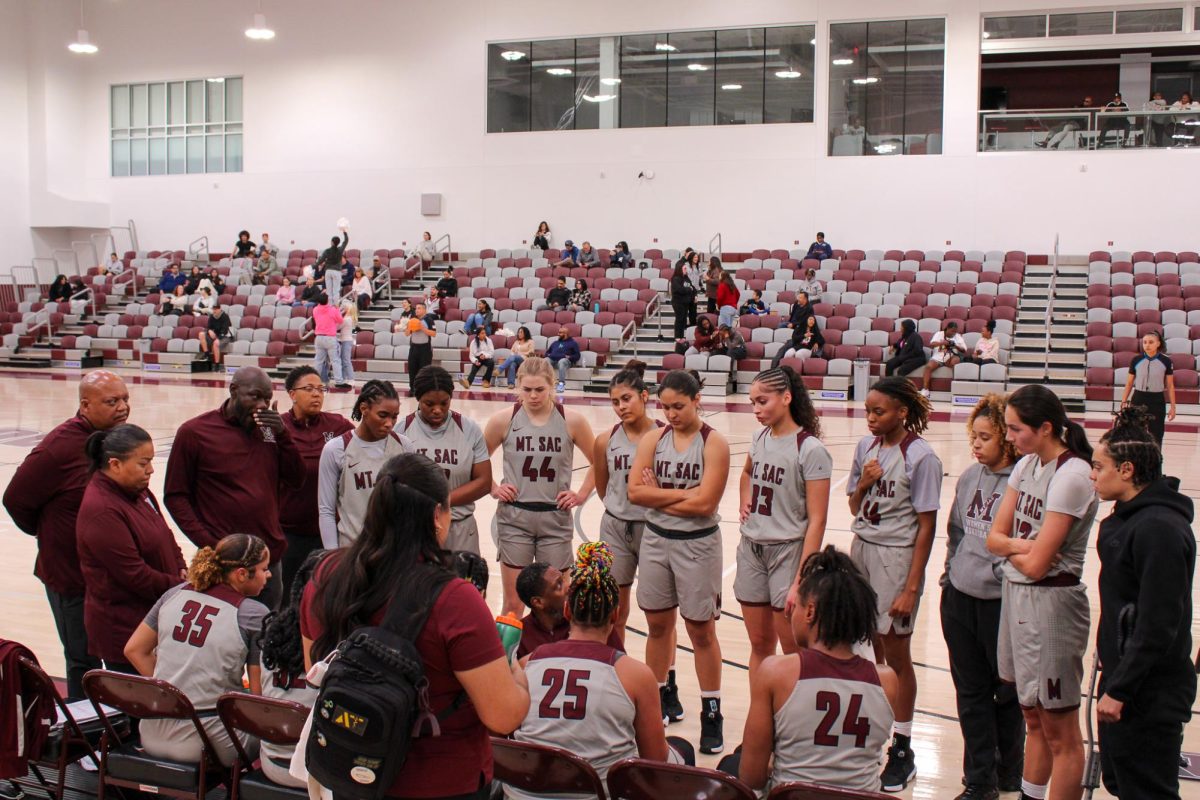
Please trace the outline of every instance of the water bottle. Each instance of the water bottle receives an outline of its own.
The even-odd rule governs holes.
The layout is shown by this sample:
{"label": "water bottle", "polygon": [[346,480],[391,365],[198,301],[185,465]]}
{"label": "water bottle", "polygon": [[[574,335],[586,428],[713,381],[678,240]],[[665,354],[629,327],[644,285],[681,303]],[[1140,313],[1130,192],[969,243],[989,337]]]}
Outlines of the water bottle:
{"label": "water bottle", "polygon": [[601,308],[601,304],[599,302],[595,302],[593,306],[593,312],[596,314],[600,313]]}
{"label": "water bottle", "polygon": [[508,661],[512,663],[523,633],[523,623],[513,615],[509,614],[495,618],[499,636]]}

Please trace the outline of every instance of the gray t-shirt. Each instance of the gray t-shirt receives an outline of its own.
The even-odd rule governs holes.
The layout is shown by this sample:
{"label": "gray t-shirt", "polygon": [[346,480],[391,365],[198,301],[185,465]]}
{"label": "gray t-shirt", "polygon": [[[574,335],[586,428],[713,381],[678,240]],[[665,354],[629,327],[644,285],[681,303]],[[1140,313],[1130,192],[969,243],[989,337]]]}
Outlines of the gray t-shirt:
{"label": "gray t-shirt", "polygon": [[[396,430],[411,440],[416,452],[425,455],[444,470],[452,491],[470,482],[475,464],[488,461],[490,457],[482,430],[473,419],[452,412],[440,428],[432,428],[415,412],[399,421]],[[474,513],[475,503],[453,506],[452,518],[455,522],[469,517]]]}
{"label": "gray t-shirt", "polygon": [[910,547],[914,545],[918,529],[918,514],[939,509],[942,475],[942,463],[926,440],[910,432],[897,446],[885,447],[882,437],[870,436],[862,438],[857,446],[847,484],[847,496],[854,493],[866,464],[873,459],[878,459],[884,474],[864,495],[860,509],[852,523],[852,532],[864,541],[883,546]]}
{"label": "gray t-shirt", "polygon": [[[678,452],[675,443],[675,430],[670,427],[665,428],[659,436],[655,449],[654,472],[660,487],[666,489],[696,489],[701,485],[705,468],[704,450],[707,439],[713,428],[703,422],[685,450]],[[718,526],[720,519],[719,515],[688,517],[674,516],[656,508],[647,508],[646,520],[649,527],[669,531],[692,532],[701,531]]]}
{"label": "gray t-shirt", "polygon": [[986,539],[1007,488],[1008,479],[1013,470],[1013,465],[1008,465],[994,472],[981,464],[975,462],[963,472],[956,485],[954,501],[949,513],[946,570],[942,578],[943,585],[948,582],[961,592],[979,599],[1000,599],[1003,574],[1000,566],[1005,559],[991,554],[986,547]]}
{"label": "gray t-shirt", "polygon": [[[1091,467],[1087,462],[1069,451],[1064,451],[1058,458],[1044,465],[1035,453],[1020,459],[1009,478],[1008,486],[1019,492],[1014,516],[1012,537],[1037,540],[1046,512],[1062,513],[1074,518],[1067,535],[1059,550],[1059,557],[1046,573],[1045,578],[1066,574],[1082,577],[1088,539],[1098,507],[1098,499],[1090,479]],[[1015,583],[1036,583],[1006,560],[1002,567],[1006,579]]]}
{"label": "gray t-shirt", "polygon": [[319,525],[323,547],[331,549],[348,544],[360,534],[376,475],[386,461],[397,454],[415,452],[413,441],[394,432],[384,439],[374,442],[365,442],[353,430],[341,436],[330,440],[323,447],[318,470],[318,511]]}
{"label": "gray t-shirt", "polygon": [[828,451],[818,438],[803,431],[779,437],[772,436],[770,428],[763,428],[753,439],[750,453],[751,469],[751,499],[750,514],[740,527],[742,535],[756,543],[802,542],[806,536],[808,523],[806,485],[808,481],[828,480],[832,472],[832,460]]}
{"label": "gray t-shirt", "polygon": [[1143,353],[1134,358],[1130,366],[1130,372],[1134,377],[1134,389],[1141,392],[1160,393],[1165,391],[1167,376],[1173,375],[1173,365],[1169,357],[1161,353],[1157,353],[1152,359]]}

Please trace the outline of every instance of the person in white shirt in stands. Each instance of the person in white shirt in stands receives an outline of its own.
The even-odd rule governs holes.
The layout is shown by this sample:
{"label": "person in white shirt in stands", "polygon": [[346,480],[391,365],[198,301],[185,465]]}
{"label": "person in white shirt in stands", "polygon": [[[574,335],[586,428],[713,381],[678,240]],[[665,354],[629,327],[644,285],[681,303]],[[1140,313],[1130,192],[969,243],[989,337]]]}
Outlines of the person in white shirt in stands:
{"label": "person in white shirt in stands", "polygon": [[361,268],[356,268],[352,287],[357,305],[360,310],[365,310],[370,307],[373,299],[373,289],[371,280],[364,272]]}
{"label": "person in white shirt in stands", "polygon": [[931,340],[930,345],[933,352],[924,369],[922,394],[929,398],[932,373],[941,366],[953,367],[962,361],[967,354],[967,348],[964,338],[958,332],[958,321],[951,320],[946,323],[944,330],[934,334]]}
{"label": "person in white shirt in stands", "polygon": [[1148,146],[1161,147],[1169,145],[1169,141],[1166,136],[1166,116],[1156,112],[1164,112],[1168,109],[1168,105],[1164,98],[1163,93],[1159,91],[1154,91],[1150,100],[1142,107],[1145,112],[1152,112],[1153,116],[1148,116],[1147,123]]}
{"label": "person in white shirt in stands", "polygon": [[109,261],[99,267],[102,274],[114,276],[122,274],[125,270],[125,266],[123,261],[119,259],[116,253],[111,253]]}
{"label": "person in white shirt in stands", "polygon": [[488,335],[486,327],[480,326],[476,331],[469,348],[469,358],[472,365],[468,375],[461,382],[469,390],[479,370],[484,369],[483,389],[490,388],[493,372],[495,367],[494,346]]}
{"label": "person in white shirt in stands", "polygon": [[1000,344],[994,335],[996,324],[995,320],[989,320],[981,333],[980,337],[975,346],[971,356],[964,358],[964,362],[973,363],[981,365],[999,363],[1000,359]]}
{"label": "person in white shirt in stands", "polygon": [[[1195,143],[1197,120],[1196,113],[1185,113],[1175,116],[1172,128],[1172,137],[1176,146],[1190,146]],[[1171,105],[1170,110],[1174,111],[1191,112],[1200,111],[1200,103],[1195,102],[1189,92],[1183,92],[1179,100]]]}
{"label": "person in white shirt in stands", "polygon": [[425,231],[422,235],[422,239],[417,248],[417,254],[421,259],[423,266],[427,268],[434,259],[436,252],[430,231]]}

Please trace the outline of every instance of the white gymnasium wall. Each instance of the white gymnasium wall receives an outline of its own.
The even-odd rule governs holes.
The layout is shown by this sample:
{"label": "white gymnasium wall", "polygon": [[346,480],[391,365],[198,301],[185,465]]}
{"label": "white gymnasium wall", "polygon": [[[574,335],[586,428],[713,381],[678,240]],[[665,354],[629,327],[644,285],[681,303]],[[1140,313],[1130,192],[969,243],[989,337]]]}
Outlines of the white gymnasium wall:
{"label": "white gymnasium wall", "polygon": [[25,3],[5,3],[0,8],[0,273],[7,273],[13,264],[29,264],[33,254],[29,214],[28,117],[27,80],[25,34]]}
{"label": "white gymnasium wall", "polygon": [[[332,233],[334,219],[348,216],[358,245],[411,245],[422,229],[452,233],[456,250],[519,246],[539,219],[549,219],[557,235],[608,245],[620,237],[638,245],[704,246],[720,230],[727,250],[805,243],[821,227],[836,246],[1017,247],[1046,253],[1060,232],[1065,253],[1106,246],[1199,247],[1182,211],[1192,205],[1190,182],[1171,179],[1193,165],[1197,152],[977,154],[975,148],[980,11],[1034,8],[1033,0],[914,0],[904,5],[904,16],[946,16],[948,32],[944,156],[833,159],[825,156],[826,34],[830,21],[891,17],[898,10],[878,0],[749,0],[742,3],[620,0],[602,3],[369,0],[267,2],[265,11],[279,38],[263,45],[242,36],[253,9],[242,0],[127,0],[90,6],[88,25],[102,52],[85,60],[64,48],[74,29],[71,0],[44,0],[27,25],[39,58],[30,73],[32,196],[44,224],[91,226],[101,209],[114,224],[136,219],[145,247],[178,247],[206,233],[216,249],[227,248],[240,227],[271,231],[277,241],[315,246]],[[818,23],[817,124],[485,135],[485,41],[803,22]],[[231,74],[245,75],[245,172],[239,175],[108,178],[108,84]],[[418,213],[420,192],[444,194],[443,216],[427,220]],[[641,170],[655,171],[652,182],[636,180]]]}

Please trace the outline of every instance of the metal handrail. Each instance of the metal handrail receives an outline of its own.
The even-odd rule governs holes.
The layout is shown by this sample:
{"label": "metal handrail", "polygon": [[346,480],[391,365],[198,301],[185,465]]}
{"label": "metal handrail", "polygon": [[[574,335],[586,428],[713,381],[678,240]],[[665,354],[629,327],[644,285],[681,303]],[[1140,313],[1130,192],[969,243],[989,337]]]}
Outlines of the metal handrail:
{"label": "metal handrail", "polygon": [[[116,252],[116,246],[115,239],[111,233],[94,233],[89,236],[93,255],[97,264],[103,261],[102,252]],[[103,245],[98,247],[98,240]],[[111,242],[111,250],[109,249],[110,245]]]}
{"label": "metal handrail", "polygon": [[27,271],[31,276],[28,285],[40,292],[40,284],[37,271],[35,266],[27,265],[16,265],[11,268],[10,272],[13,282],[13,290],[15,299],[18,303],[22,302],[21,288],[26,285],[19,280],[19,275]]}
{"label": "metal handrail", "polygon": [[91,306],[93,318],[98,316],[95,293],[93,287],[86,287],[68,298],[68,303],[76,300],[85,295],[89,296],[88,302]]}
{"label": "metal handrail", "polygon": [[717,232],[710,240],[708,247],[709,256],[715,255],[720,258],[723,258],[722,240],[722,236],[720,232]]}
{"label": "metal handrail", "polygon": [[93,263],[97,266],[103,262],[100,256],[96,252],[92,243],[89,239],[88,241],[74,241],[70,242],[72,251],[76,253],[77,260],[81,247],[84,251],[85,261],[89,255],[93,259]]}
{"label": "metal handrail", "polygon": [[[451,254],[452,250],[450,233],[444,234],[434,241],[434,247],[435,255],[439,256],[444,253],[448,256]],[[444,239],[445,243],[445,247],[440,246]],[[447,261],[451,259],[447,258],[441,259]]]}
{"label": "metal handrail", "polygon": [[1049,373],[1051,333],[1054,321],[1053,314],[1058,269],[1059,253],[1059,235],[1056,233],[1053,251],[1051,255],[1051,274],[1047,302],[1047,315],[1044,348],[1043,381],[1049,381]]}
{"label": "metal handrail", "polygon": [[51,251],[55,262],[55,272],[58,273],[58,254],[65,253],[70,255],[70,259],[74,266],[74,275],[81,275],[80,267],[77,254],[73,248],[58,248]]}
{"label": "metal handrail", "polygon": [[[188,254],[193,257],[197,257],[202,253],[207,257],[209,254],[209,239],[207,235],[202,235],[188,244]],[[196,246],[202,244],[203,250],[197,249]]]}
{"label": "metal handrail", "polygon": [[[110,226],[109,230],[112,232],[123,231],[128,234],[130,241],[130,249],[136,252],[140,250],[138,239],[136,226],[133,220],[130,219],[127,226]],[[116,249],[115,242],[114,236],[114,249]]]}

